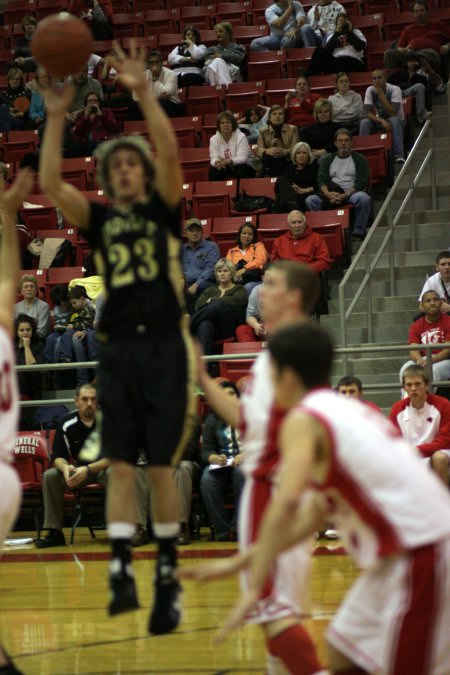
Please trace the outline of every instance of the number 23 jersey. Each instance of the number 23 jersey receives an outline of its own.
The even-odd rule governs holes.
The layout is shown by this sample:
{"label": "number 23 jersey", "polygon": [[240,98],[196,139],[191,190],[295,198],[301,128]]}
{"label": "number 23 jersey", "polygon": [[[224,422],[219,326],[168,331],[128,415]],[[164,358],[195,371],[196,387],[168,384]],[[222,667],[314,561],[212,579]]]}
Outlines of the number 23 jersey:
{"label": "number 23 jersey", "polygon": [[178,327],[183,309],[183,276],[180,261],[180,208],[171,209],[163,202],[158,194],[154,192],[148,201],[137,203],[127,208],[90,202],[90,218],[88,228],[83,234],[92,246],[97,270],[104,277],[106,299],[99,326],[99,334],[107,339],[126,336],[149,330],[159,332]]}

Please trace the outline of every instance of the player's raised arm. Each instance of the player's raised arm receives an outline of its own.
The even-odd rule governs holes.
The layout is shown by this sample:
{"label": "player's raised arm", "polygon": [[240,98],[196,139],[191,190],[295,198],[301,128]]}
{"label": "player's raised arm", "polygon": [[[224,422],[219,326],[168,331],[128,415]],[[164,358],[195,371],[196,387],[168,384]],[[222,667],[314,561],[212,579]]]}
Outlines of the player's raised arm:
{"label": "player's raised arm", "polygon": [[202,353],[199,343],[196,344],[197,367],[197,379],[198,383],[202,388],[207,399],[214,411],[229,425],[234,428],[238,426],[239,418],[239,399],[235,397],[231,397],[225,393],[224,389],[207,372],[205,363],[202,358]]}
{"label": "player's raised arm", "polygon": [[77,224],[79,228],[84,229],[88,228],[89,210],[88,201],[80,191],[72,185],[63,181],[61,169],[63,138],[67,112],[73,97],[73,88],[68,82],[62,88],[48,89],[44,93],[47,121],[40,156],[39,171],[41,188],[61,210],[64,216],[70,221]]}
{"label": "player's raised arm", "polygon": [[119,72],[118,80],[129,89],[135,92],[153,144],[156,150],[155,167],[156,173],[155,186],[161,197],[169,207],[176,207],[181,199],[183,182],[181,169],[178,158],[178,145],[176,135],[168,118],[150,89],[145,73],[146,65],[146,48],[138,48],[132,41],[129,59],[119,45],[115,44],[114,48],[115,58],[111,64]]}
{"label": "player's raised arm", "polygon": [[13,308],[16,297],[20,259],[16,225],[17,213],[26,197],[30,193],[33,181],[32,173],[25,169],[19,173],[14,183],[9,189],[5,191],[3,178],[0,179],[0,207],[2,214],[2,224],[0,250],[0,322],[11,334],[13,329]]}

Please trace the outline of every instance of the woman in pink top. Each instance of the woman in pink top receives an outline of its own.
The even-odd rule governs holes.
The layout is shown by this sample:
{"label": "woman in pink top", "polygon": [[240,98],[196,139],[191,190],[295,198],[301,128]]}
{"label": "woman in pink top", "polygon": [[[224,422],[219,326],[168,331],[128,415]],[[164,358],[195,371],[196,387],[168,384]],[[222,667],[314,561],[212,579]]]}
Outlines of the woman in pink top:
{"label": "woman in pink top", "polygon": [[256,227],[249,223],[245,223],[238,229],[237,241],[237,245],[228,250],[226,257],[237,267],[237,281],[243,284],[249,295],[253,288],[261,282],[262,272],[263,266],[268,262],[269,256],[267,251],[263,243],[257,241],[258,236]]}
{"label": "woman in pink top", "polygon": [[291,91],[286,94],[284,106],[287,112],[286,117],[286,122],[297,127],[303,127],[314,123],[313,110],[315,102],[321,97],[316,93],[311,93],[308,79],[306,75],[302,75],[297,78],[295,92]]}

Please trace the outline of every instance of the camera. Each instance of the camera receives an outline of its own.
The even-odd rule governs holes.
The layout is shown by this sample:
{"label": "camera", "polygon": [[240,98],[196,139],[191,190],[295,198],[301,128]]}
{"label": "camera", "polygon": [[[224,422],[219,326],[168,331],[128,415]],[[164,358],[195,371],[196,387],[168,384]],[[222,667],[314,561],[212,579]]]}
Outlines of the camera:
{"label": "camera", "polygon": [[349,24],[347,23],[343,24],[342,23],[341,29],[340,29],[342,33],[348,33],[349,31]]}
{"label": "camera", "polygon": [[183,56],[185,56],[187,51],[187,47],[186,47],[185,43],[181,43],[178,47],[178,55]]}
{"label": "camera", "polygon": [[99,110],[98,106],[94,104],[90,108],[90,112],[94,114],[96,114],[100,111]]}

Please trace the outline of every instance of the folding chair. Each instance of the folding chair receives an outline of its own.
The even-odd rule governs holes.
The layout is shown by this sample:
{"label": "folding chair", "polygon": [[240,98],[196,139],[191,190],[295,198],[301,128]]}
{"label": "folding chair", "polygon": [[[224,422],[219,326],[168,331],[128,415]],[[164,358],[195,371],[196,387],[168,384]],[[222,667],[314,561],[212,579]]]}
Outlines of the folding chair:
{"label": "folding chair", "polygon": [[42,527],[43,513],[42,483],[43,475],[49,464],[49,450],[45,432],[35,431],[25,431],[17,433],[14,450],[14,467],[17,471],[21,482],[22,494],[21,513],[30,511],[35,523],[36,533],[36,538],[39,539]]}
{"label": "folding chair", "polygon": [[[84,522],[88,528],[92,538],[96,540],[95,529],[104,529],[106,525],[104,520],[106,493],[104,486],[99,483],[92,483],[70,493],[65,493],[65,498],[71,500],[71,493],[75,502],[73,506],[73,517],[71,531],[70,544],[73,544],[76,529],[80,524]],[[101,513],[102,523],[100,526],[95,526],[92,519],[93,512]]]}

